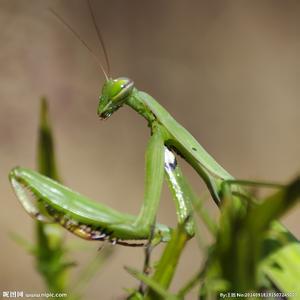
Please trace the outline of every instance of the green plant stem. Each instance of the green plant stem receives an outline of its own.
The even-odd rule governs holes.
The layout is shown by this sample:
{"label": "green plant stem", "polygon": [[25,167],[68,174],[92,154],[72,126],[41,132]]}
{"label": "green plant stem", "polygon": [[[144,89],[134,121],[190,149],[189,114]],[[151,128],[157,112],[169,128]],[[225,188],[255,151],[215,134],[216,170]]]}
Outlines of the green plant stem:
{"label": "green plant stem", "polygon": [[[65,251],[63,244],[63,238],[60,229],[57,225],[51,224],[45,224],[37,221],[35,225],[36,235],[36,259],[37,269],[43,277],[50,292],[62,292],[66,290],[67,278],[67,268],[73,264],[66,262],[64,257]],[[38,144],[37,167],[39,172],[55,180],[59,180],[55,160],[53,136],[48,118],[48,112],[46,98],[41,99],[40,118],[39,133]]]}
{"label": "green plant stem", "polygon": [[[172,233],[171,240],[167,244],[165,248],[161,258],[158,263],[156,270],[152,278],[155,282],[159,284],[160,287],[166,290],[168,289],[172,280],[174,276],[175,272],[179,259],[186,244],[190,237],[185,230],[185,223],[179,225]],[[156,292],[150,289],[149,294],[144,298],[147,300],[151,300],[156,299],[154,300],[162,299]]]}

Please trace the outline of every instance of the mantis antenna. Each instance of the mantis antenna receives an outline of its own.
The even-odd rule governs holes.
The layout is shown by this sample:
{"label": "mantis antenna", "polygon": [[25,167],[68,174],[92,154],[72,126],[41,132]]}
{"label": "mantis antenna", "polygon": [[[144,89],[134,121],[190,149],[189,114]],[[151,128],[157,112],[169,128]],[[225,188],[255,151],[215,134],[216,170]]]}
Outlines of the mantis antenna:
{"label": "mantis antenna", "polygon": [[[74,29],[58,14],[55,10],[50,7],[49,10],[64,26],[70,30],[73,34],[83,45],[92,55],[101,69],[107,81],[109,78],[101,61],[100,60],[88,45]],[[105,59],[109,70],[108,56],[107,55],[106,49],[104,45],[103,39],[101,37],[100,41],[101,44],[105,55]],[[97,34],[98,38],[102,36],[101,35],[100,32],[98,28],[95,24],[94,17],[93,19],[93,23],[96,27]],[[90,2],[89,5],[90,14],[93,16],[93,15],[90,9]]]}
{"label": "mantis antenna", "polygon": [[103,36],[97,24],[95,16],[93,12],[93,11],[90,0],[87,1],[88,5],[90,14],[91,15],[95,30],[96,30],[97,35],[99,43],[103,51],[107,67],[107,71],[109,78],[110,76],[110,63],[108,54],[104,41]]}

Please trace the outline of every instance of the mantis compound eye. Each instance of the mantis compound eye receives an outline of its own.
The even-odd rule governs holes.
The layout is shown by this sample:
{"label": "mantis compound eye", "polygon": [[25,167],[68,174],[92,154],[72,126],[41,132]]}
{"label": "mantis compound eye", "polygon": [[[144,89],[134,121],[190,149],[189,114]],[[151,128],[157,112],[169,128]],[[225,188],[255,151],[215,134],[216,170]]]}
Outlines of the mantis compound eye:
{"label": "mantis compound eye", "polygon": [[99,100],[98,111],[97,110],[98,115],[101,119],[105,119],[109,117],[114,112],[122,106],[132,91],[134,86],[134,82],[130,79],[125,77],[120,77],[116,79],[111,79],[105,82],[104,87],[103,85],[102,93]]}

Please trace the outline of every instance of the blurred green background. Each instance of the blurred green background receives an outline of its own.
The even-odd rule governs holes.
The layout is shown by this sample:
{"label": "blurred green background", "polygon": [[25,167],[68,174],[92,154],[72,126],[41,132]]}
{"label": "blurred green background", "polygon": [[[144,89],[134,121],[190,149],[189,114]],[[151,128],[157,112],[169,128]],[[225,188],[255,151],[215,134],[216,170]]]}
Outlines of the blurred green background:
{"label": "blurred green background", "polygon": [[[134,80],[137,88],[150,93],[175,116],[228,171],[238,178],[271,180],[286,182],[300,171],[300,132],[300,3],[296,1],[182,1],[178,0],[152,1],[93,1],[94,10],[106,43],[111,61],[113,77],[127,76]],[[143,193],[144,152],[149,134],[145,121],[128,108],[124,108],[105,122],[100,122],[96,114],[98,98],[104,78],[92,57],[47,9],[50,5],[102,56],[97,44],[96,35],[84,1],[0,0],[0,196],[1,200],[0,221],[1,229],[0,290],[23,290],[29,292],[45,292],[42,282],[33,267],[33,258],[8,237],[10,232],[17,232],[27,239],[33,238],[33,223],[16,200],[7,180],[8,170],[17,165],[34,168],[37,137],[39,98],[44,95],[48,97],[56,142],[59,169],[66,184],[76,190],[125,212],[138,213]],[[85,299],[120,299],[123,293],[122,288],[134,286],[136,282],[123,269],[123,265],[142,268],[143,250],[117,247],[114,256],[91,283]],[[197,270],[202,260],[193,240],[184,253],[173,287],[178,286]],[[165,187],[158,220],[171,225],[175,224],[175,210]],[[283,222],[300,238],[299,206]],[[99,248],[99,243],[89,242],[89,251],[77,251],[79,268]],[[204,187],[192,170],[182,162],[186,173],[200,194]],[[73,242],[77,239],[66,232],[67,240]],[[217,217],[217,209],[211,204],[212,213]]]}

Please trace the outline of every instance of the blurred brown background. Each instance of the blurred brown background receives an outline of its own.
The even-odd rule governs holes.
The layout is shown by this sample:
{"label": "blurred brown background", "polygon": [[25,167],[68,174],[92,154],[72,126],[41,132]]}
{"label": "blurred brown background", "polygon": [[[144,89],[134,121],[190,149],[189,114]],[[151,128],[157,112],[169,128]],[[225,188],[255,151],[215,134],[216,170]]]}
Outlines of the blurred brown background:
{"label": "blurred brown background", "polygon": [[[113,77],[128,76],[135,81],[137,88],[148,92],[162,103],[207,149],[226,169],[239,178],[287,181],[300,172],[300,133],[300,3],[296,1],[166,1],[133,1],[94,1],[94,10],[105,39],[111,60]],[[149,133],[145,121],[128,108],[124,108],[106,122],[99,122],[96,113],[98,98],[104,78],[92,57],[80,44],[46,9],[50,6],[66,19],[93,48],[97,49],[96,35],[84,1],[0,0],[0,192],[1,200],[0,223],[1,227],[0,290],[23,290],[29,292],[45,292],[40,278],[33,269],[33,258],[8,237],[10,232],[17,232],[27,239],[33,238],[33,223],[20,206],[12,192],[7,179],[8,171],[16,165],[34,168],[40,95],[46,95],[49,99],[56,140],[59,167],[66,184],[78,191],[123,211],[137,213],[142,200],[143,186],[144,151]],[[118,299],[122,294],[122,288],[134,286],[136,282],[123,269],[123,264],[141,268],[143,256],[142,250],[117,247],[114,256],[91,283],[85,299]],[[193,242],[187,248],[173,285],[175,290],[200,266],[201,260]],[[165,188],[159,215],[160,220],[171,225],[175,223],[175,211]],[[299,205],[283,222],[300,237]],[[79,265],[94,255],[99,244],[89,243],[90,251],[80,254],[78,258]],[[199,179],[185,164],[184,169],[200,193]],[[76,239],[67,233],[69,242]]]}

